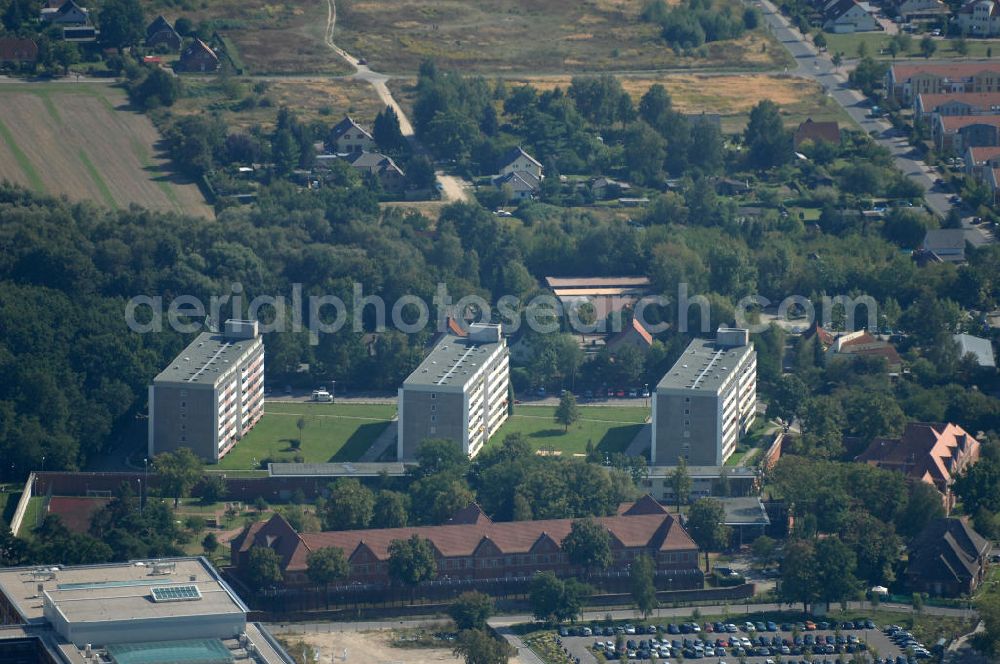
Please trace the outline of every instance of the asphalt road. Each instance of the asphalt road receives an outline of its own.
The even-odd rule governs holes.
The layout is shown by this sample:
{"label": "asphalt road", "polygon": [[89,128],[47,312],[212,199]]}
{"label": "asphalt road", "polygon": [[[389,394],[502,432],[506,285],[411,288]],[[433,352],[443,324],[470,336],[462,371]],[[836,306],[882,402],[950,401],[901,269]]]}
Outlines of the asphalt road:
{"label": "asphalt road", "polygon": [[[831,98],[839,104],[862,129],[890,151],[898,168],[925,190],[925,198],[928,208],[942,218],[947,216],[953,206],[949,199],[953,193],[934,184],[936,176],[923,161],[919,159],[915,149],[886,120],[867,117],[871,108],[861,93],[848,87],[847,76],[843,66],[839,69],[834,67],[829,53],[821,53],[767,0],[758,0],[757,4],[762,10],[772,33],[797,61],[797,68],[789,73],[813,80],[820,84]],[[966,221],[967,238],[975,247],[994,241],[990,233]]]}

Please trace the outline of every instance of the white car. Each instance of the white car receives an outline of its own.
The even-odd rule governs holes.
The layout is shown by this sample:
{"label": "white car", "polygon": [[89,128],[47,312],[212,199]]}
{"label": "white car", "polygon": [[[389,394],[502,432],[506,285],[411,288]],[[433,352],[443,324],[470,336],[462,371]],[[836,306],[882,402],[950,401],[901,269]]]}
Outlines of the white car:
{"label": "white car", "polygon": [[744,625],[744,630],[747,632],[755,632],[756,630],[756,626],[751,622],[745,622]]}

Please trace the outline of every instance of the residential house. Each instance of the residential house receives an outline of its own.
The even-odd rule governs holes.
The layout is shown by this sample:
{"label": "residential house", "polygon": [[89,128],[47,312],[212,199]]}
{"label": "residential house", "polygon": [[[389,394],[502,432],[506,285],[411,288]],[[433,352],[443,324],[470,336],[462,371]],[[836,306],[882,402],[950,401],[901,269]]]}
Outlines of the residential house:
{"label": "residential house", "polygon": [[645,353],[651,346],[653,342],[653,338],[643,324],[637,318],[633,318],[625,329],[609,338],[606,343],[606,347],[612,355],[626,347],[630,347]]}
{"label": "residential house", "polygon": [[946,17],[950,14],[950,9],[947,4],[939,0],[903,0],[897,2],[895,7],[897,15],[902,22],[909,22],[915,20],[934,20]]}
{"label": "residential house", "polygon": [[932,125],[932,135],[936,148],[940,152],[953,152],[960,155],[969,147],[984,147],[1000,145],[1000,115],[950,116],[937,115]]}
{"label": "residential house", "polygon": [[[343,585],[363,583],[386,588],[390,583],[388,550],[392,542],[416,536],[429,540],[433,547],[438,577],[462,581],[480,581],[528,578],[539,572],[548,571],[564,577],[579,574],[583,570],[570,562],[561,545],[571,529],[574,519],[555,519],[531,521],[494,522],[474,504],[460,511],[445,525],[310,533],[299,533],[278,513],[268,521],[252,524],[231,542],[232,565],[245,576],[252,548],[269,547],[278,553],[284,585],[303,587],[313,585],[307,574],[307,557],[310,552],[326,548],[341,548],[351,569]],[[678,520],[649,496],[619,510],[618,514],[594,519],[608,532],[612,551],[611,573],[625,573],[632,561],[640,555],[650,555],[659,575],[670,575],[681,588],[701,588],[704,578],[698,567],[698,548]]]}
{"label": "residential house", "polygon": [[383,189],[390,192],[398,192],[405,188],[406,182],[405,174],[392,158],[377,152],[360,151],[350,154],[347,158],[348,163],[353,167],[376,176]]}
{"label": "residential house", "polygon": [[7,37],[5,38],[0,38],[0,66],[8,65],[17,68],[33,66],[37,62],[38,50],[37,45],[33,40],[24,38]]}
{"label": "residential house", "polygon": [[965,172],[980,182],[986,181],[988,171],[1000,167],[1000,146],[985,146],[983,147],[970,147],[966,149],[964,156]]}
{"label": "residential house", "polygon": [[973,529],[966,519],[950,518],[942,518],[933,520],[909,547],[909,562],[907,570],[908,583],[910,590],[941,596],[971,596],[984,579],[987,560],[992,544]]}
{"label": "residential house", "polygon": [[888,374],[898,374],[902,368],[902,360],[895,348],[890,342],[876,337],[864,330],[860,330],[848,333],[833,334],[815,323],[802,336],[807,340],[815,337],[828,359],[852,359],[860,357],[879,357],[885,359]]}
{"label": "residential house", "polygon": [[594,309],[594,331],[615,332],[625,329],[623,322],[623,312],[627,309],[634,309],[643,298],[651,294],[651,281],[646,277],[619,276],[615,277],[545,277],[545,283],[559,301],[564,313],[588,304]]}
{"label": "residential house", "polygon": [[67,0],[57,8],[43,7],[41,11],[41,19],[46,22],[58,25],[89,25],[89,10],[80,6],[73,0]]}
{"label": "residential house", "polygon": [[794,135],[794,146],[797,150],[804,142],[808,141],[814,143],[824,142],[839,145],[841,140],[839,126],[836,121],[825,122],[815,122],[811,118],[807,118],[807,120],[801,123],[796,129]]}
{"label": "residential house", "polygon": [[216,71],[220,65],[220,60],[218,55],[201,39],[195,38],[181,54],[180,58],[175,66],[176,70],[182,72],[209,72]]}
{"label": "residential house", "polygon": [[986,338],[982,338],[967,334],[957,334],[953,336],[954,341],[958,344],[960,357],[972,356],[980,367],[996,369],[996,363],[991,341]]}
{"label": "residential house", "polygon": [[949,511],[954,506],[955,500],[951,490],[952,483],[956,477],[980,459],[980,443],[957,424],[927,423],[912,422],[907,424],[902,434],[897,438],[875,438],[866,450],[856,457],[856,461],[902,473],[912,480],[933,485],[941,494],[945,508]]}
{"label": "residential house", "polygon": [[503,190],[508,192],[512,200],[519,201],[532,198],[540,189],[540,181],[531,171],[515,171],[496,176],[492,179],[492,184],[498,189]]}
{"label": "residential house", "polygon": [[828,32],[839,34],[848,33],[878,31],[884,29],[875,17],[875,10],[866,2],[859,2],[855,0],[838,0],[830,4],[824,14],[824,19],[823,29]]}
{"label": "residential house", "polygon": [[620,198],[621,194],[631,190],[631,186],[629,183],[602,176],[594,179],[591,184],[591,192],[595,200],[608,200]]}
{"label": "residential house", "polygon": [[931,254],[944,262],[960,263],[965,261],[965,250],[966,242],[964,229],[930,229],[926,234],[920,250]]}
{"label": "residential house", "polygon": [[957,10],[956,19],[960,30],[963,34],[975,37],[988,37],[1000,34],[1000,5],[994,0],[970,0]]}
{"label": "residential house", "polygon": [[985,61],[973,62],[966,62],[944,63],[936,62],[893,64],[887,71],[885,84],[887,95],[903,105],[911,105],[916,95],[967,92],[1000,92],[1000,62]]}
{"label": "residential house", "polygon": [[146,47],[150,48],[165,47],[168,51],[176,52],[180,50],[182,41],[180,36],[169,22],[160,14],[147,28],[145,43]]}
{"label": "residential house", "polygon": [[527,172],[534,176],[535,179],[540,181],[544,177],[542,164],[526,152],[520,146],[509,150],[500,158],[498,165],[498,175],[505,175],[513,173]]}
{"label": "residential house", "polygon": [[327,139],[327,146],[338,154],[348,154],[374,150],[376,146],[375,142],[371,134],[357,123],[350,116],[347,116],[331,129]]}
{"label": "residential house", "polygon": [[735,196],[750,193],[752,190],[748,180],[742,180],[725,177],[720,177],[715,180],[716,191],[721,195],[728,196]]}

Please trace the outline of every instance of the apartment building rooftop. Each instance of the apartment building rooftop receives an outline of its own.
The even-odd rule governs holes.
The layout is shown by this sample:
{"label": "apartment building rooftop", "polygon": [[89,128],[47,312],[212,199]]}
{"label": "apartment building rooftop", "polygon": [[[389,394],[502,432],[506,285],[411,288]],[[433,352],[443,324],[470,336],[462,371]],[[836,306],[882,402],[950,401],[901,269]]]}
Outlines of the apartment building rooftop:
{"label": "apartment building rooftop", "polygon": [[[247,610],[244,604],[218,577],[215,571],[200,557],[171,560],[68,567],[56,566],[0,569],[0,590],[27,624],[35,624],[45,622],[44,605],[49,601],[68,622],[85,621],[91,622],[164,618],[224,613],[241,614]],[[185,601],[171,601],[165,597],[183,595]]]}
{"label": "apartment building rooftop", "polygon": [[424,360],[403,383],[403,388],[418,387],[434,387],[446,391],[460,390],[494,353],[505,344],[499,325],[471,324],[468,330],[468,336],[461,337],[450,334],[444,336],[433,348]]}
{"label": "apartment building rooftop", "polygon": [[236,366],[241,356],[258,337],[257,321],[246,321],[228,320],[222,332],[205,332],[200,334],[159,374],[154,379],[154,383],[185,383],[195,385],[213,385],[230,369]]}
{"label": "apartment building rooftop", "polygon": [[77,664],[108,661],[112,664],[147,664],[158,662],[212,664],[293,664],[291,659],[265,630],[246,621],[247,607],[204,558],[187,557],[95,565],[27,567],[0,569],[0,600],[7,618],[22,625],[0,629],[0,647],[11,640],[20,646],[32,639],[38,652],[48,652],[48,660]]}
{"label": "apartment building rooftop", "polygon": [[748,335],[745,330],[740,330],[720,328],[718,336],[714,339],[699,338],[692,341],[672,367],[663,377],[657,385],[657,389],[682,389],[712,393],[716,393],[726,381],[727,377],[737,369],[740,361],[750,350]]}

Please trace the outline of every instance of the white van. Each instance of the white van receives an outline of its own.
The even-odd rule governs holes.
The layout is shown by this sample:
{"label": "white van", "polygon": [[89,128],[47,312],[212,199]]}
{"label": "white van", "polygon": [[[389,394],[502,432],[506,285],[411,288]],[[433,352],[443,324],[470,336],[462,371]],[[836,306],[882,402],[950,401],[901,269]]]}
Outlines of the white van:
{"label": "white van", "polygon": [[322,389],[312,391],[312,400],[316,402],[332,402],[333,398],[331,394],[327,391]]}

